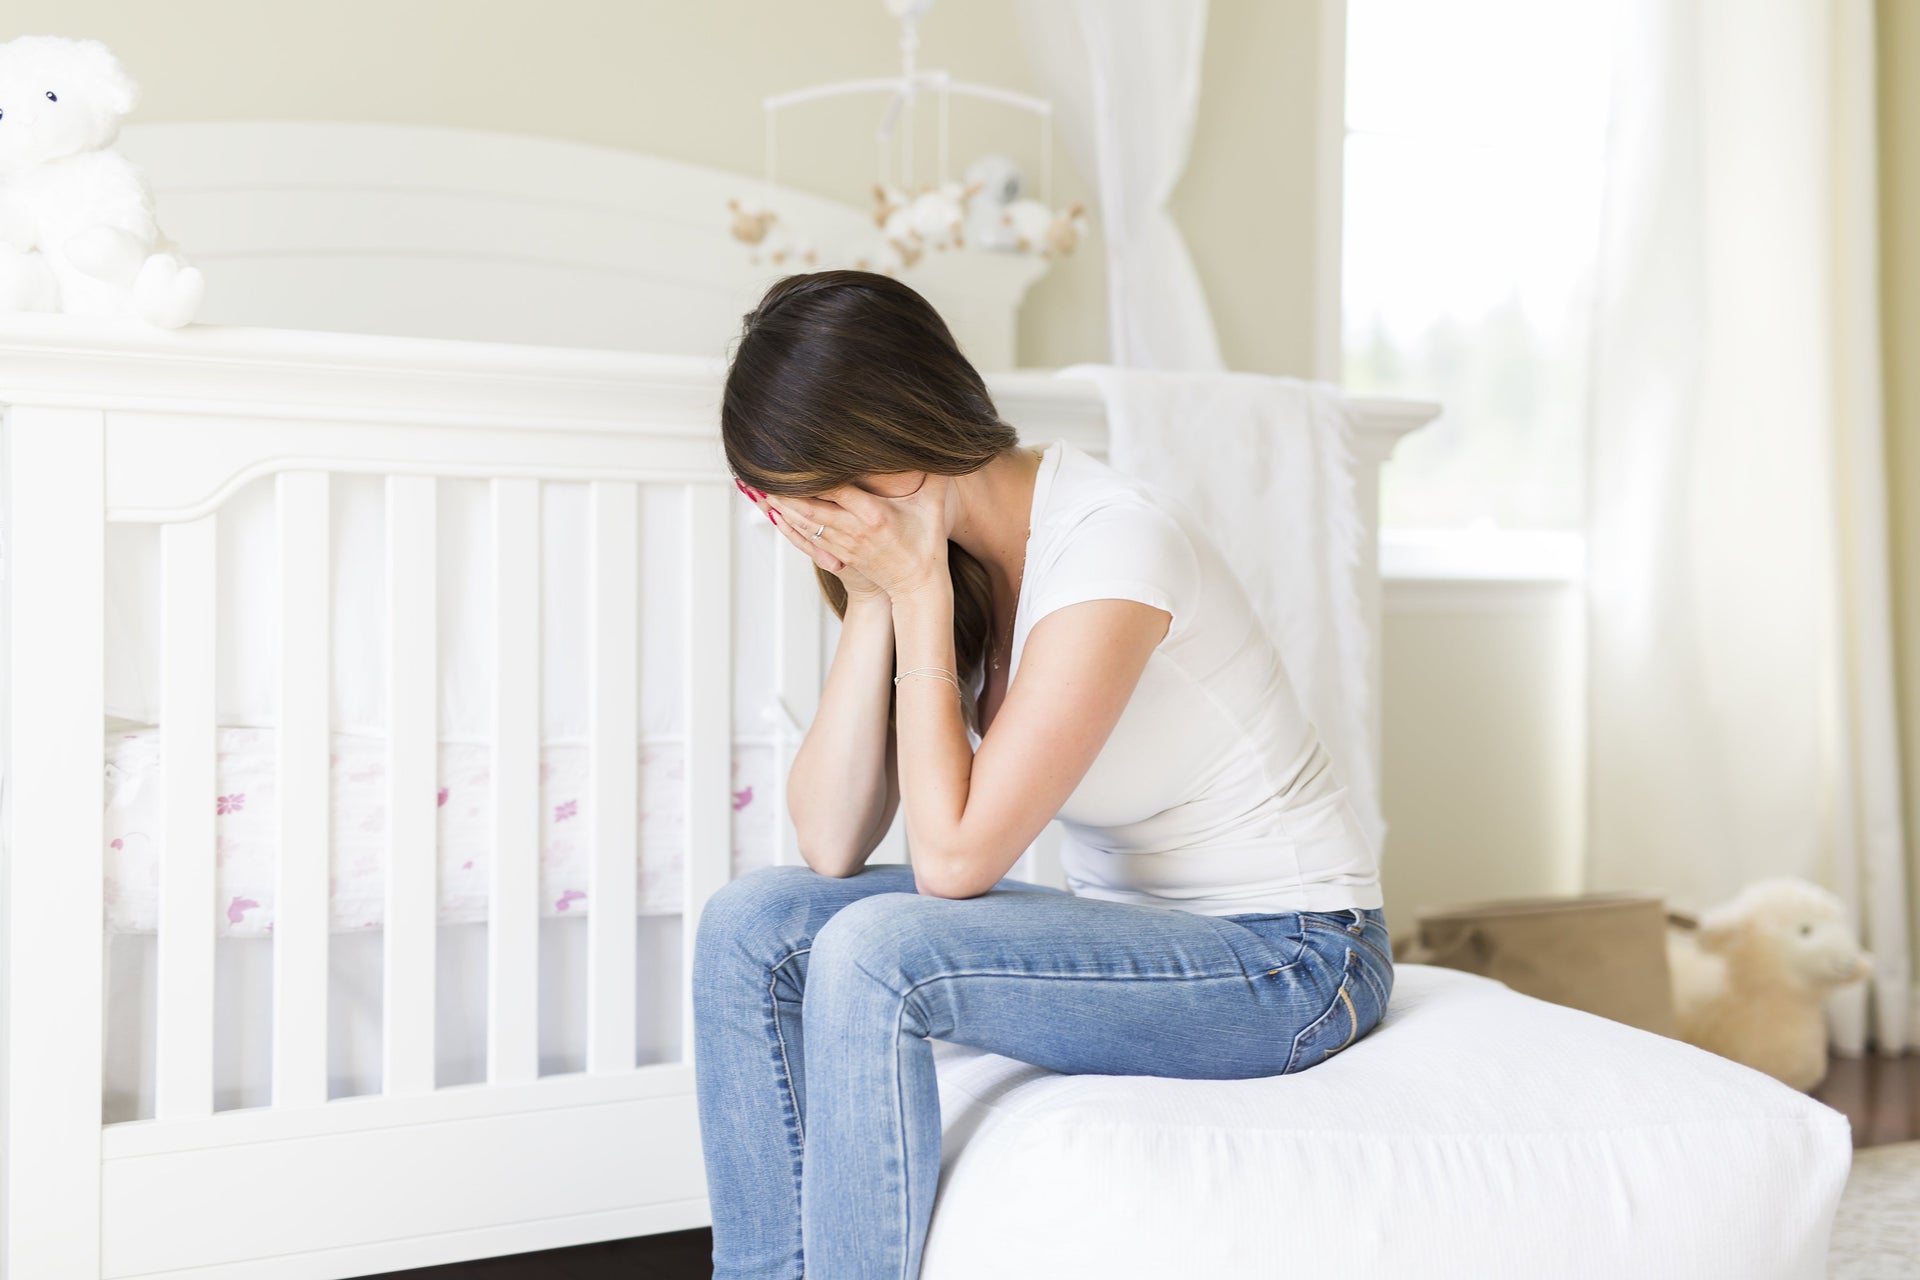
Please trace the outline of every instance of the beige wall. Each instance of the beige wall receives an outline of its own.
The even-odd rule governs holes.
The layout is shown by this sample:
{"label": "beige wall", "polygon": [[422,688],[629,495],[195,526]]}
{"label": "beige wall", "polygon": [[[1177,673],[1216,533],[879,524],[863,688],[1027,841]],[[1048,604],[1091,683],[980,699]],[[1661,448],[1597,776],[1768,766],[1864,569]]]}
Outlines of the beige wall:
{"label": "beige wall", "polygon": [[[877,0],[784,3],[779,0],[551,0],[538,6],[467,0],[338,0],[323,6],[225,0],[10,0],[0,37],[34,31],[98,37],[113,46],[145,88],[138,121],[273,118],[380,120],[537,133],[638,150],[758,175],[762,161],[761,95],[897,66],[897,31]],[[1565,696],[1571,676],[1553,612],[1391,606],[1383,636],[1386,806],[1393,831],[1384,869],[1396,933],[1419,906],[1570,885],[1573,797],[1567,774],[1580,731]],[[1279,374],[1311,374],[1317,251],[1315,173],[1321,0],[1212,0],[1193,158],[1171,201],[1206,289],[1229,367]],[[1104,275],[1096,239],[1034,286],[1024,314],[1019,362],[1037,367],[1107,358]],[[872,103],[805,107],[783,127],[782,178],[828,195],[861,199],[872,177]],[[1015,33],[1012,0],[943,0],[922,26],[922,63],[983,81],[1030,89]],[[1034,175],[1038,154],[1024,116],[992,107],[954,111],[954,157],[1005,148]],[[1057,145],[1057,201],[1088,198],[1085,185]]]}
{"label": "beige wall", "polygon": [[[111,45],[144,87],[138,121],[274,118],[396,121],[536,133],[648,152],[758,175],[762,164],[761,96],[809,84],[898,68],[898,28],[877,0],[795,3],[771,0],[565,0],[516,5],[499,0],[343,0],[317,6],[225,0],[9,0],[0,36],[39,32],[98,37]],[[1310,364],[1314,57],[1319,0],[1214,0],[1193,166],[1174,198],[1234,368],[1304,374]],[[864,201],[873,176],[877,98],[800,107],[782,123],[782,179],[838,198]],[[1094,241],[1034,286],[1024,313],[1019,363],[1037,367],[1107,358],[1104,275]],[[971,79],[1031,90],[1016,36],[1013,0],[945,0],[922,23],[920,62]],[[1029,116],[989,104],[955,103],[952,144],[956,168],[987,148],[1004,149],[1037,181],[1039,144]],[[1056,138],[1056,204],[1089,197]],[[934,154],[929,126],[915,136],[922,164]]]}
{"label": "beige wall", "polygon": [[1390,827],[1381,867],[1388,923],[1395,940],[1413,934],[1417,909],[1508,897],[1580,892],[1584,841],[1584,658],[1579,589],[1569,584],[1388,583],[1385,594],[1382,638],[1383,804]]}
{"label": "beige wall", "polygon": [[1203,67],[1203,90],[1188,168],[1168,204],[1184,235],[1210,305],[1225,361],[1230,369],[1297,376],[1312,376],[1317,248],[1316,195],[1321,0],[1212,0]]}
{"label": "beige wall", "polygon": [[[1900,689],[1905,776],[1905,820],[1910,852],[1920,850],[1920,369],[1920,211],[1920,5],[1908,0],[1880,0],[1878,73],[1881,162],[1881,231],[1885,375],[1886,385],[1897,675]],[[1920,930],[1920,875],[1910,887],[1916,930]],[[1909,869],[1920,870],[1920,852],[1908,861]]]}

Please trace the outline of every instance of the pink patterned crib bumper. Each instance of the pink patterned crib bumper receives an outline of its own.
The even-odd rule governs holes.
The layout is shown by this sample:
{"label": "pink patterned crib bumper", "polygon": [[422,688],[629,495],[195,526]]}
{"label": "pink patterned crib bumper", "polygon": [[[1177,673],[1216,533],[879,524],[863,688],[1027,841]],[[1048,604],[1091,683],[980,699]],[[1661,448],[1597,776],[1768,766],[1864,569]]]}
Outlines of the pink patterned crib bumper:
{"label": "pink patterned crib bumper", "polygon": [[[215,809],[217,925],[220,936],[264,937],[273,931],[277,847],[275,730],[227,727],[216,733],[216,793],[206,800]],[[157,925],[159,872],[163,855],[159,729],[143,727],[108,733],[105,757],[105,926],[113,932],[152,932]],[[335,733],[331,753],[331,927],[335,932],[379,928],[383,922],[386,854],[386,745],[380,737]],[[486,920],[492,833],[491,748],[484,743],[440,743],[438,805],[440,918],[443,924]],[[589,875],[591,836],[588,747],[554,743],[542,749],[540,883],[543,915],[583,915],[591,910]],[[637,880],[641,914],[674,914],[681,910],[686,825],[684,751],[677,739],[640,743]],[[732,874],[774,861],[773,748],[769,743],[735,741],[731,760]]]}

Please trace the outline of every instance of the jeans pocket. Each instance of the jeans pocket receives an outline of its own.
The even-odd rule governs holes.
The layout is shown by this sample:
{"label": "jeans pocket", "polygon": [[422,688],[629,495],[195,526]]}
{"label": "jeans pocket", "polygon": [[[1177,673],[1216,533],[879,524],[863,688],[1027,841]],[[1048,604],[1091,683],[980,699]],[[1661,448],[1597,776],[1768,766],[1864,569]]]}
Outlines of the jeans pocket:
{"label": "jeans pocket", "polygon": [[1363,1031],[1363,1019],[1378,1020],[1369,1010],[1363,1011],[1356,999],[1371,1006],[1374,996],[1360,973],[1361,959],[1356,948],[1347,947],[1342,950],[1343,959],[1340,979],[1332,999],[1325,1010],[1296,1034],[1283,1074],[1304,1070],[1325,1060],[1355,1042]]}
{"label": "jeans pocket", "polygon": [[1349,912],[1333,913],[1304,913],[1306,927],[1338,934],[1348,945],[1357,944],[1366,948],[1378,962],[1379,966],[1389,967],[1393,964],[1390,939],[1385,924],[1369,917],[1356,927]]}
{"label": "jeans pocket", "polygon": [[1394,971],[1391,959],[1379,964],[1369,964],[1364,956],[1355,970],[1365,982],[1368,1009],[1362,1009],[1361,1023],[1363,1035],[1386,1016],[1394,980]]}

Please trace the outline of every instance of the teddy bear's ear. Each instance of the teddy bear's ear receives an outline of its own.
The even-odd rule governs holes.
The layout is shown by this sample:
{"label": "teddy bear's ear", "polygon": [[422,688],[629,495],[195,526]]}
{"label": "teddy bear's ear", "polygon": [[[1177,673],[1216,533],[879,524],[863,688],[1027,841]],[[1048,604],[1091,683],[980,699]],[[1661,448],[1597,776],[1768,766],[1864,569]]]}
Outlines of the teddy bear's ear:
{"label": "teddy bear's ear", "polygon": [[86,39],[76,41],[76,51],[101,105],[120,117],[131,113],[139,99],[139,87],[108,47],[100,40]]}

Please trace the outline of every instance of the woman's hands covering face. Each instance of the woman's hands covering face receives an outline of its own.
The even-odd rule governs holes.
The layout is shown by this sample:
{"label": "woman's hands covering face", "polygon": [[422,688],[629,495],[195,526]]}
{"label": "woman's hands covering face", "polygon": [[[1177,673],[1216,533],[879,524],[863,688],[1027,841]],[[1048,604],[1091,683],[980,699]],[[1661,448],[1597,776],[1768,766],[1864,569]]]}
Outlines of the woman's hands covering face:
{"label": "woman's hands covering face", "polygon": [[778,527],[787,540],[809,557],[818,566],[836,575],[847,592],[849,601],[865,598],[884,598],[886,593],[862,574],[834,556],[822,550],[812,539],[799,534],[785,521],[776,517],[768,495],[745,485],[736,477],[735,486]]}
{"label": "woman's hands covering face", "polygon": [[841,579],[851,597],[876,592],[893,598],[923,590],[943,581],[947,570],[947,522],[945,506],[952,485],[950,476],[929,472],[914,491],[897,497],[872,493],[848,483],[811,498],[766,495],[735,482],[749,498],[765,509],[791,542]]}

